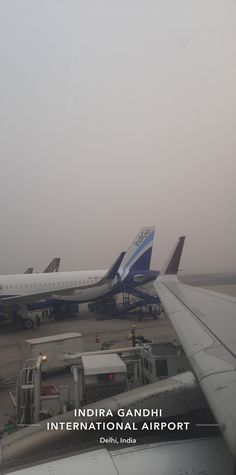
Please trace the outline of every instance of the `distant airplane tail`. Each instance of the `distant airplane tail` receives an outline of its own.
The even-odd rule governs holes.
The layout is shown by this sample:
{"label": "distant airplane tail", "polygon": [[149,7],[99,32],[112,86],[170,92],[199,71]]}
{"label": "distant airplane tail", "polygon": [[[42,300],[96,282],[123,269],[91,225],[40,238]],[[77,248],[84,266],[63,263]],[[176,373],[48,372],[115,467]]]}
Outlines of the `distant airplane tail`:
{"label": "distant airplane tail", "polygon": [[121,281],[124,281],[129,274],[135,274],[148,272],[150,270],[150,266],[154,236],[155,232],[155,227],[143,227],[139,232],[133,242],[128,249],[118,271]]}
{"label": "distant airplane tail", "polygon": [[60,264],[60,262],[61,258],[54,258],[49,264],[43,272],[46,273],[58,272]]}
{"label": "distant airplane tail", "polygon": [[33,267],[31,267],[27,268],[27,270],[23,273],[28,274],[32,274],[33,272]]}

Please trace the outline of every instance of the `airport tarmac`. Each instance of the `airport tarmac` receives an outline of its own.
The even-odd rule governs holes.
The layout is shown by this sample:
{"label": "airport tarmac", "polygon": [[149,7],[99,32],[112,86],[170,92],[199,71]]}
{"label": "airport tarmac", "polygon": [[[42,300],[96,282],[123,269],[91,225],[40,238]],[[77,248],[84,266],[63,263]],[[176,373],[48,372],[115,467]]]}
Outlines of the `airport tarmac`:
{"label": "airport tarmac", "polygon": [[[20,367],[20,347],[22,342],[27,339],[36,338],[70,332],[80,332],[83,336],[84,351],[100,350],[101,344],[105,342],[113,341],[114,344],[120,342],[127,342],[128,335],[133,323],[136,322],[136,335],[141,334],[146,338],[156,341],[175,338],[175,333],[167,319],[153,320],[153,318],[145,318],[139,322],[135,317],[129,317],[126,319],[109,319],[99,320],[99,316],[89,312],[81,312],[78,318],[74,319],[59,321],[51,321],[45,320],[39,328],[31,330],[10,331],[6,330],[0,336],[0,345],[2,356],[0,366],[0,375],[2,379],[18,374]],[[95,343],[96,333],[98,333],[100,342]]]}
{"label": "airport tarmac", "polygon": [[[1,356],[0,371],[0,376],[1,380],[13,379],[13,383],[3,387],[0,386],[0,426],[6,423],[10,416],[14,411],[8,392],[16,386],[14,380],[18,374],[20,369],[20,346],[23,341],[28,339],[76,331],[83,334],[83,339],[84,351],[93,351],[101,349],[101,344],[106,342],[114,344],[118,346],[131,346],[131,342],[127,339],[133,323],[136,323],[136,335],[142,335],[146,338],[156,342],[161,342],[172,341],[177,338],[174,330],[168,320],[162,316],[157,320],[146,317],[139,321],[134,317],[129,317],[125,319],[108,319],[100,320],[98,315],[83,310],[76,319],[60,321],[45,321],[37,330],[25,330],[17,331],[14,329],[6,329],[1,332],[0,339]],[[207,289],[227,294],[236,297],[236,284],[231,285],[218,286],[205,286]],[[62,375],[56,383],[63,384],[63,377]],[[99,342],[96,341],[96,334],[98,334]]]}

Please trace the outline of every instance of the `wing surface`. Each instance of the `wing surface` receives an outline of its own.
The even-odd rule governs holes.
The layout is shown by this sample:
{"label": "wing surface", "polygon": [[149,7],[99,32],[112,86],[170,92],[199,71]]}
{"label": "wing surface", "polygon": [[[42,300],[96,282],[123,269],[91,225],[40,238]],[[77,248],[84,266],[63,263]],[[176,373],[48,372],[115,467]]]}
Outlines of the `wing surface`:
{"label": "wing surface", "polygon": [[154,284],[165,311],[169,318],[183,347],[206,398],[224,437],[232,453],[236,459],[236,299],[222,294],[182,284],[178,280],[176,276],[183,246],[184,239],[181,237],[164,272]]}

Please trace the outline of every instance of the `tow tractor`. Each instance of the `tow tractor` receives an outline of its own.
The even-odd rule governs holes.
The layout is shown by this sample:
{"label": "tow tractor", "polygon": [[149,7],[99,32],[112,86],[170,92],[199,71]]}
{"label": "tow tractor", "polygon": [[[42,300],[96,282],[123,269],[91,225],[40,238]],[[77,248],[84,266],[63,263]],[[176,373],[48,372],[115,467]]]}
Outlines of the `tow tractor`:
{"label": "tow tractor", "polygon": [[10,312],[8,312],[10,311],[0,312],[0,326],[3,327],[8,327],[13,325],[17,328],[22,329],[30,329],[38,327],[40,324],[40,316],[38,312],[30,312],[28,311],[20,313],[15,310]]}

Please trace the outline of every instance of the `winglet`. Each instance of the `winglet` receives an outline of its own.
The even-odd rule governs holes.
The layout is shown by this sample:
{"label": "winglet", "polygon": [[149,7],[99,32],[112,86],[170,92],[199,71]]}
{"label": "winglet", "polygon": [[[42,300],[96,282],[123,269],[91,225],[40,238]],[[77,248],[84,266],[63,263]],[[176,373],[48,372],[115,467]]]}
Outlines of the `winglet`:
{"label": "winglet", "polygon": [[120,269],[121,262],[122,262],[125,255],[125,253],[123,250],[116,260],[108,270],[103,279],[113,279],[116,277],[119,267]]}
{"label": "winglet", "polygon": [[176,275],[178,272],[179,265],[181,257],[185,239],[185,236],[181,236],[178,240],[176,245],[166,265],[162,271],[161,272],[162,275]]}

